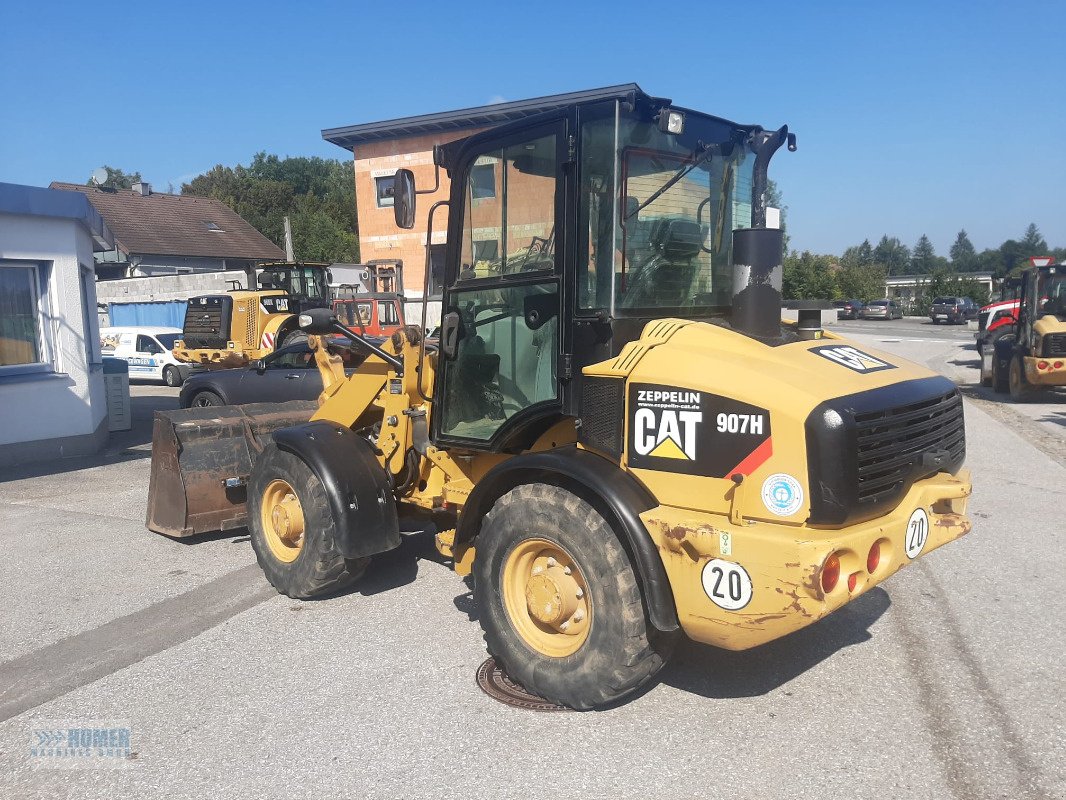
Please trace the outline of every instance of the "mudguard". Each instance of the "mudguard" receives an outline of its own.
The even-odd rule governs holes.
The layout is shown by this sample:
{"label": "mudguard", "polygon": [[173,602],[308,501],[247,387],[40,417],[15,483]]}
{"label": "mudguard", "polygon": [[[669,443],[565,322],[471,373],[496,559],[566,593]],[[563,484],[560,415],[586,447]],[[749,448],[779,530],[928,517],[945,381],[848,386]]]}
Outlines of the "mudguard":
{"label": "mudguard", "polygon": [[679,628],[672,590],[656,547],[639,517],[640,513],[658,505],[654,498],[630,475],[608,460],[591,452],[569,446],[547,451],[515,456],[493,467],[476,484],[462,510],[455,535],[456,544],[472,541],[480,530],[481,521],[497,499],[517,485],[536,482],[552,483],[567,489],[578,485],[586,495],[598,498],[601,512],[608,511],[608,522],[617,533],[630,554],[639,577],[650,622],[659,631],[672,632]]}
{"label": "mudguard", "polygon": [[337,530],[336,545],[338,552],[346,558],[362,558],[390,550],[401,544],[397,509],[388,480],[369,443],[362,437],[347,428],[328,421],[313,421],[303,424],[278,430],[273,433],[273,438],[278,447],[302,459],[322,482]]}

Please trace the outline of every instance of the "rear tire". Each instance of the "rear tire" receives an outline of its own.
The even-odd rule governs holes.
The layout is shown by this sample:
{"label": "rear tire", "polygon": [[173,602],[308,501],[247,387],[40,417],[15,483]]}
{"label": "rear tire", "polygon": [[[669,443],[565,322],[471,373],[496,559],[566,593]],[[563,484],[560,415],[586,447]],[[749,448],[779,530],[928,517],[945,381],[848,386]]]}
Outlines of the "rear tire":
{"label": "rear tire", "polygon": [[278,342],[275,347],[275,351],[280,350],[281,348],[303,343],[307,342],[309,338],[308,334],[301,330],[295,330],[285,334],[283,339]]}
{"label": "rear tire", "polygon": [[[269,582],[281,593],[296,599],[306,599],[337,592],[354,584],[365,571],[369,559],[346,559],[335,550],[336,528],[325,492],[319,479],[303,460],[270,443],[256,459],[248,487],[248,514],[251,543],[258,562]],[[292,495],[283,500],[288,510],[277,511],[279,504],[269,499],[280,495]],[[284,535],[282,527],[302,529],[300,535]]]}
{"label": "rear tire", "polygon": [[[649,626],[633,566],[614,531],[591,505],[561,488],[542,484],[520,485],[498,500],[483,522],[474,563],[475,598],[488,649],[511,678],[531,692],[582,711],[609,704],[641,688],[661,669],[677,637],[664,637]],[[562,609],[553,621],[543,619]]]}
{"label": "rear tire", "polygon": [[183,380],[180,371],[176,367],[167,365],[163,370],[162,377],[165,384],[169,387],[175,388],[182,386]]}

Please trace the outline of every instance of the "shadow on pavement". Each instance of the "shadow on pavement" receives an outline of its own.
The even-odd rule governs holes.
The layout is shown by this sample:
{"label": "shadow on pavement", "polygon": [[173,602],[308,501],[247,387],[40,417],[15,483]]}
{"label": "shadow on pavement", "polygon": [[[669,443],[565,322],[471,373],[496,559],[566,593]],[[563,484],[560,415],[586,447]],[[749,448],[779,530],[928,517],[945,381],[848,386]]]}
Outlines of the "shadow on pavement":
{"label": "shadow on pavement", "polygon": [[802,630],[748,651],[732,652],[682,639],[671,661],[659,676],[661,683],[708,698],[719,699],[761,696],[779,688],[794,678],[814,667],[837,652],[871,639],[868,628],[887,611],[891,604],[890,596],[880,587],[875,587],[828,617]]}

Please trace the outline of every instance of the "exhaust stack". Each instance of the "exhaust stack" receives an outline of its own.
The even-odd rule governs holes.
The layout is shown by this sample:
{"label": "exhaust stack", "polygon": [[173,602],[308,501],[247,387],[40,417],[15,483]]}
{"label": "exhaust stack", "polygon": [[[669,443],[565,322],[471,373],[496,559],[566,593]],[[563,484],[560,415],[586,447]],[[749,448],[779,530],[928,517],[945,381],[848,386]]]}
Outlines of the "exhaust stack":
{"label": "exhaust stack", "polygon": [[777,338],[781,334],[783,231],[779,229],[759,227],[747,229],[738,229],[733,232],[732,265],[733,278],[732,297],[732,324],[735,329],[752,336],[763,338]]}

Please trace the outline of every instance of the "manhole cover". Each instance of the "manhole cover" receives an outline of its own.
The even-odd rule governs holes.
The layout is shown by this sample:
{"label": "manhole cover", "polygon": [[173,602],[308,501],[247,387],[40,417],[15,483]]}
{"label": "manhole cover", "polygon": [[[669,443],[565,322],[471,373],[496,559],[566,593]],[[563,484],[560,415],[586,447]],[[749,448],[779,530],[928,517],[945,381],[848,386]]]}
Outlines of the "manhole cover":
{"label": "manhole cover", "polygon": [[477,669],[476,678],[478,686],[489,696],[509,706],[534,711],[572,711],[568,707],[553,703],[529,692],[509,678],[496,663],[495,659],[490,657]]}

